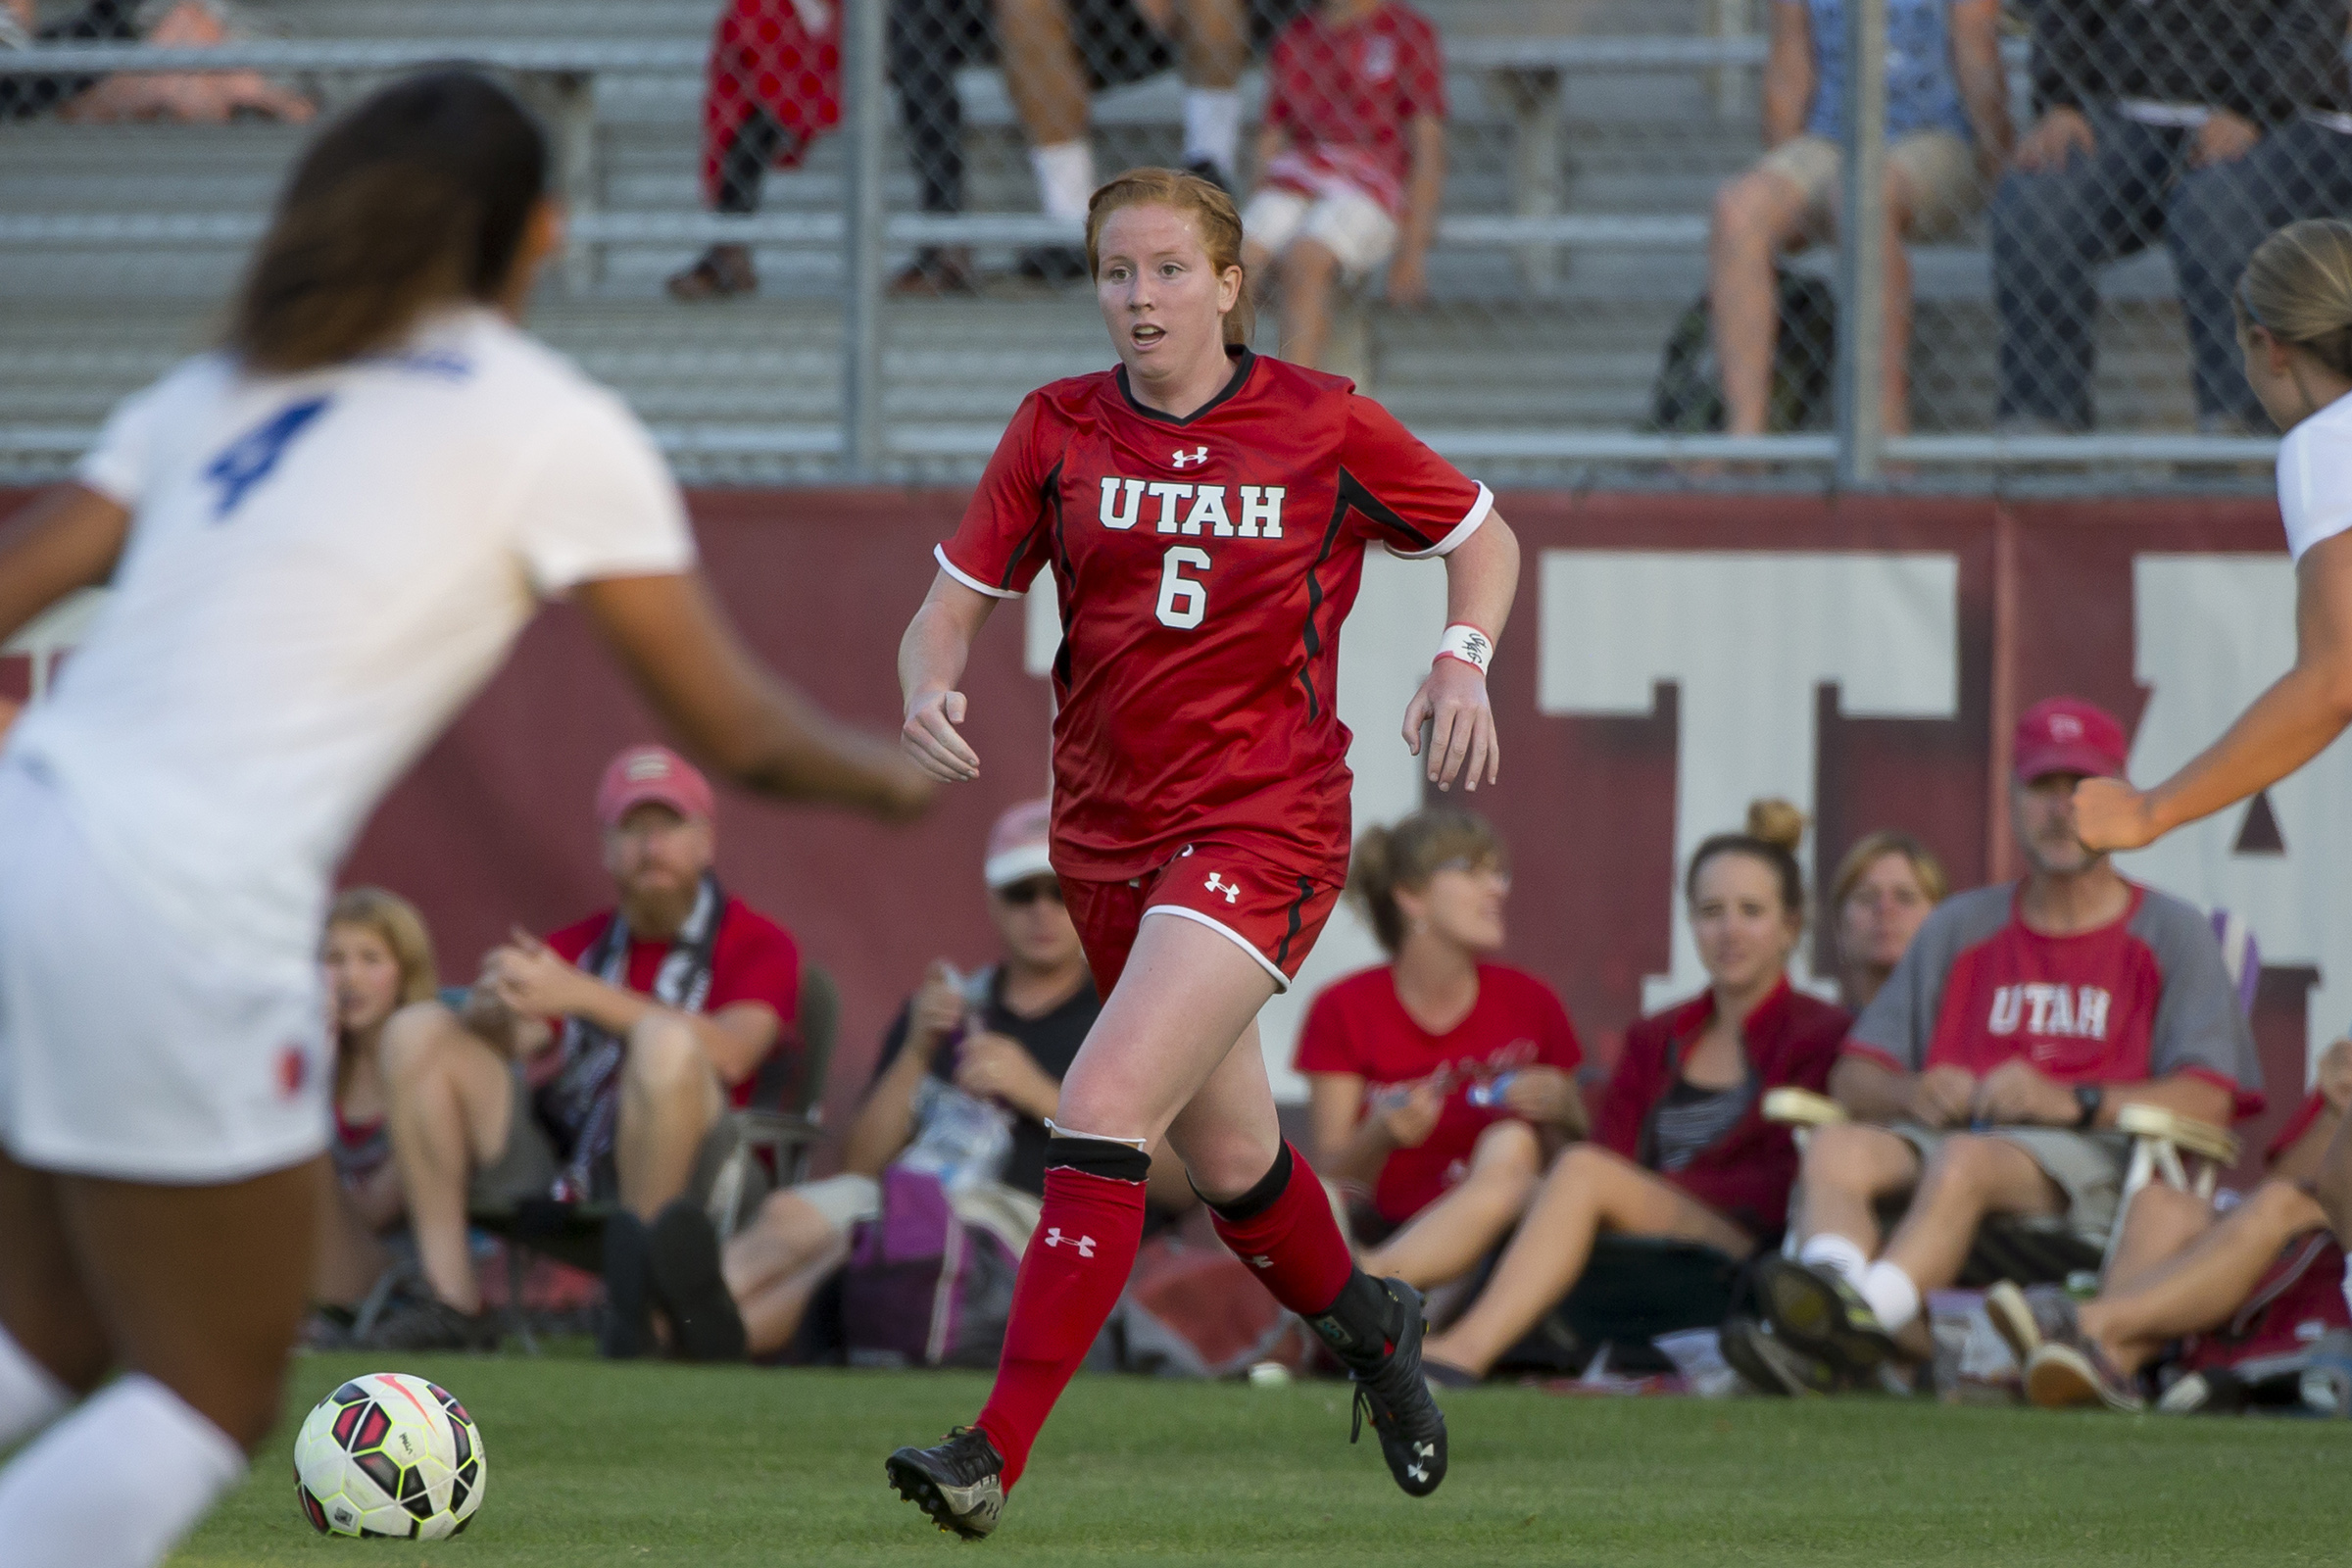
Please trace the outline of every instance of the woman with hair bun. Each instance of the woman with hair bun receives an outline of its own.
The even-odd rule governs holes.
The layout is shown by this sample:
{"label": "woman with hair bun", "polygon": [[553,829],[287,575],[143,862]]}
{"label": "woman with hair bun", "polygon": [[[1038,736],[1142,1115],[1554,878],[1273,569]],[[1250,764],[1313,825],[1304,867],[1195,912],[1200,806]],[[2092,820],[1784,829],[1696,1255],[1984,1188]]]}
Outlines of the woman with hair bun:
{"label": "woman with hair bun", "polygon": [[[1458,1321],[1425,1346],[1424,1370],[1449,1385],[1481,1379],[1580,1280],[1600,1232],[1699,1242],[1737,1259],[1750,1257],[1780,1235],[1798,1157],[1788,1131],[1762,1119],[1762,1100],[1775,1087],[1822,1090],[1851,1018],[1844,1010],[1793,990],[1785,971],[1804,927],[1805,894],[1795,851],[1806,829],[1804,816],[1786,802],[1766,799],[1750,806],[1745,831],[1711,836],[1694,852],[1685,880],[1690,918],[1709,987],[1690,1001],[1635,1022],[1595,1116],[1592,1140],[1566,1150],[1545,1177],[1485,1289]],[[1476,1241],[1481,1250],[1499,1239],[1499,1230]]]}
{"label": "woman with hair bun", "polygon": [[1427,1289],[1464,1273],[1482,1253],[1458,1244],[1463,1233],[1497,1234],[1516,1220],[1549,1155],[1588,1127],[1574,1076],[1584,1053],[1554,992],[1533,975],[1488,960],[1504,941],[1503,908],[1511,882],[1502,846],[1489,823],[1462,809],[1439,806],[1358,836],[1348,891],[1362,906],[1392,961],[1338,979],[1308,1008],[1295,1062],[1309,1083],[1314,1158],[1325,1178],[1366,1195],[1354,1228],[1383,1243],[1360,1256],[1366,1271]]}

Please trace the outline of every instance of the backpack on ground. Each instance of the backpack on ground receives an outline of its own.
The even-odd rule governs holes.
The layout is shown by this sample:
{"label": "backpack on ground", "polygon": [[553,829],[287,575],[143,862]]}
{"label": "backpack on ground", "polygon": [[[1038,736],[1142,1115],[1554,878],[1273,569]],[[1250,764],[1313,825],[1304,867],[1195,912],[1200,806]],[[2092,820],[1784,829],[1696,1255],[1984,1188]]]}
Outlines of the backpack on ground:
{"label": "backpack on ground", "polygon": [[[1834,289],[1818,277],[1785,269],[1776,270],[1780,313],[1767,422],[1773,433],[1828,428],[1832,417],[1837,311]],[[1708,298],[1703,294],[1679,317],[1667,340],[1652,396],[1650,427],[1657,432],[1692,434],[1722,431],[1726,422],[1720,372],[1712,336]]]}
{"label": "backpack on ground", "polygon": [[842,1279],[841,1321],[850,1365],[993,1368],[1001,1356],[1025,1232],[1014,1218],[1000,1221],[986,1205],[956,1201],[934,1174],[893,1166],[881,1176],[880,1213],[857,1229]]}
{"label": "backpack on ground", "polygon": [[1114,1363],[1121,1371],[1164,1377],[1211,1379],[1239,1376],[1260,1361],[1275,1361],[1297,1374],[1308,1368],[1315,1343],[1302,1322],[1278,1304],[1248,1266],[1221,1246],[1190,1245],[1171,1235],[1147,1241],[1104,1334],[1114,1345]]}

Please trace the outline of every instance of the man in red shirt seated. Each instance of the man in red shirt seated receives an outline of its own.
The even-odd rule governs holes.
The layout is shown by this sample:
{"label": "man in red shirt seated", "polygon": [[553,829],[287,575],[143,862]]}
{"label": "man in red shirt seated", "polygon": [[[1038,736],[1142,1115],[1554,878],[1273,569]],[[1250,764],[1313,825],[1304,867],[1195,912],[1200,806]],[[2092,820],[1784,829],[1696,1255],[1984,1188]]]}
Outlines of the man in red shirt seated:
{"label": "man in red shirt seated", "polygon": [[[1936,909],[1849,1035],[1829,1087],[1856,1120],[1816,1130],[1800,1164],[1799,1256],[1769,1260],[1759,1272],[1765,1307],[1779,1343],[1847,1374],[1866,1373],[1892,1354],[1927,1355],[1922,1297],[1956,1281],[1981,1223],[1991,1215],[2055,1216],[2084,1241],[2103,1246],[2113,1225],[2130,1146],[2115,1124],[2125,1104],[2147,1103],[2221,1126],[2262,1103],[2253,1041],[2208,921],[2186,904],[2129,881],[2076,837],[2072,792],[2083,776],[2122,776],[2127,749],[2121,724],[2089,703],[2058,697],[2032,708],[2017,724],[2010,799],[2015,838],[2029,869],[2023,881],[1956,896]],[[1882,1250],[1875,1206],[1909,1195],[1908,1213]]]}
{"label": "man in red shirt seated", "polygon": [[614,1200],[643,1221],[678,1197],[704,1195],[731,1148],[728,1104],[743,1102],[755,1074],[797,1010],[801,957],[782,927],[725,893],[711,871],[715,849],[710,786],[686,760],[657,745],[624,751],[608,768],[596,796],[608,868],[616,886],[616,906],[537,940],[522,933],[488,955],[462,1015],[435,1002],[405,1009],[386,1026],[381,1049],[390,1095],[389,1129],[429,1298],[385,1316],[369,1339],[381,1348],[486,1348],[499,1338],[496,1318],[484,1308],[466,1242],[468,1206],[503,1209],[524,1199]]}

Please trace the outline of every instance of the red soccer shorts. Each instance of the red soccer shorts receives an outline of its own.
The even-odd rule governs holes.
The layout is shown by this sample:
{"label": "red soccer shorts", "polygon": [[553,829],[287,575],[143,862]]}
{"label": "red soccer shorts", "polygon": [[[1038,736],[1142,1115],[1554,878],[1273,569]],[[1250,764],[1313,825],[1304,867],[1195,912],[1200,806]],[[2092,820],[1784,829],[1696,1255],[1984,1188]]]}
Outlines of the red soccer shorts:
{"label": "red soccer shorts", "polygon": [[1087,881],[1064,876],[1059,881],[1101,995],[1107,997],[1125,968],[1144,916],[1190,919],[1222,933],[1254,958],[1275,980],[1277,991],[1286,991],[1319,936],[1343,889],[1343,879],[1314,878],[1276,865],[1264,858],[1228,842],[1205,840],[1184,847],[1160,871],[1127,881]]}

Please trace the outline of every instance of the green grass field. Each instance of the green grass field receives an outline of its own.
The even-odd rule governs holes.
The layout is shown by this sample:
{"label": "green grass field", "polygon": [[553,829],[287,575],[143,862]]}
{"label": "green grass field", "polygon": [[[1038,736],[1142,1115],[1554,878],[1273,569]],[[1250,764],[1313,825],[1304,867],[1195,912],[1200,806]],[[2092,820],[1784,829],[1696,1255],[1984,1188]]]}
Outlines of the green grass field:
{"label": "green grass field", "polygon": [[2346,1561],[2352,1425],[2281,1420],[2180,1420],[1955,1408],[1882,1399],[1824,1402],[1579,1399],[1503,1387],[1448,1396],[1453,1470],[1438,1495],[1416,1503],[1393,1489],[1370,1436],[1349,1448],[1346,1387],[1308,1382],[1278,1390],[1082,1378],[1064,1400],[995,1538],[969,1545],[939,1534],[883,1484],[883,1454],[969,1417],[986,1389],[978,1376],[760,1371],[550,1359],[421,1357],[401,1364],[454,1390],[480,1422],[491,1468],[485,1506],[463,1539],[420,1544],[318,1539],[297,1513],[288,1455],[292,1429],[316,1397],[380,1359],[322,1355],[298,1361],[285,1424],[250,1478],[173,1561],[187,1566],[366,1561],[487,1568],[492,1565],[1006,1563],[1614,1564],[2173,1563],[2180,1568]]}

